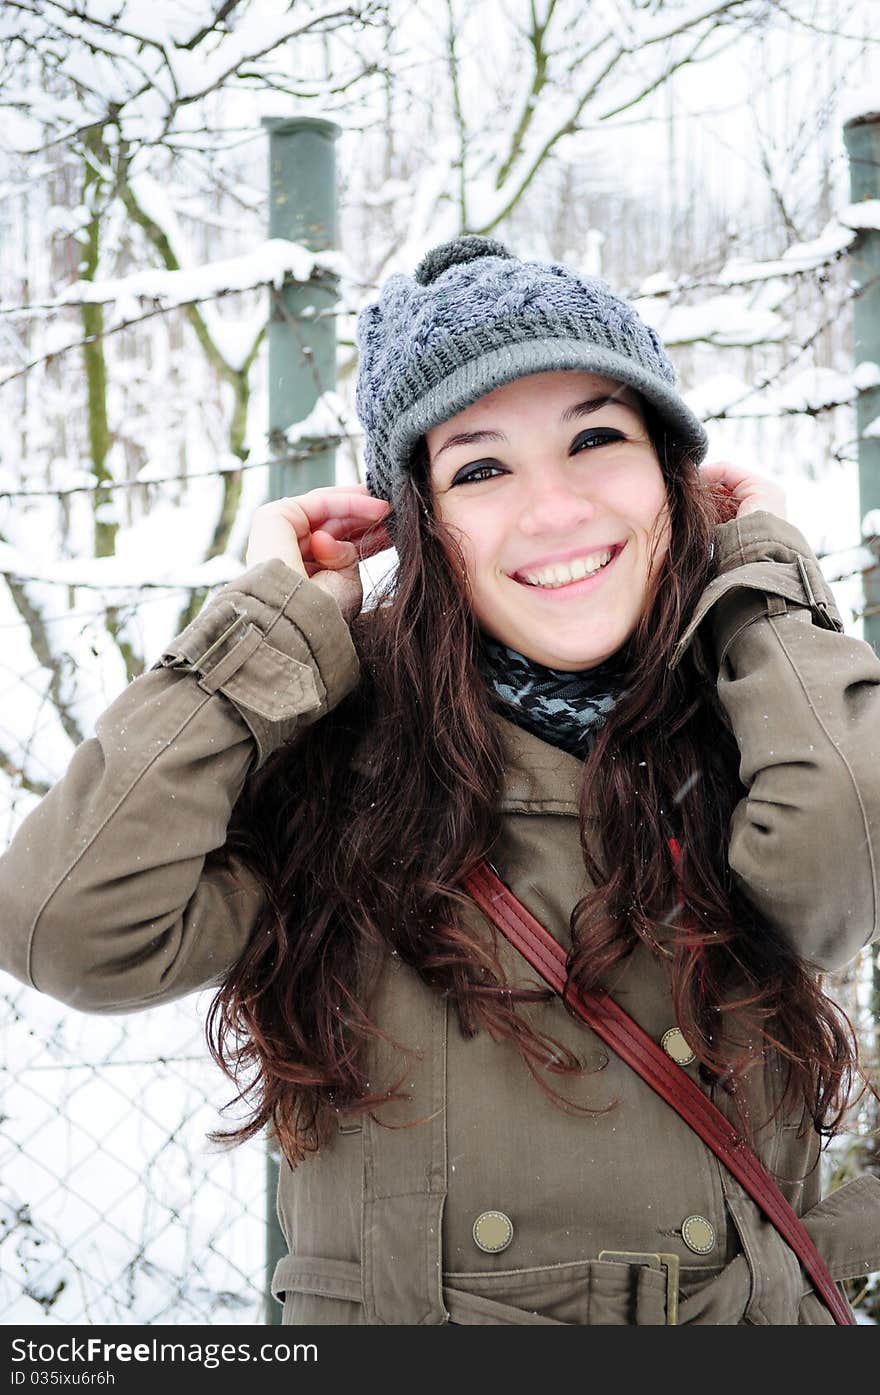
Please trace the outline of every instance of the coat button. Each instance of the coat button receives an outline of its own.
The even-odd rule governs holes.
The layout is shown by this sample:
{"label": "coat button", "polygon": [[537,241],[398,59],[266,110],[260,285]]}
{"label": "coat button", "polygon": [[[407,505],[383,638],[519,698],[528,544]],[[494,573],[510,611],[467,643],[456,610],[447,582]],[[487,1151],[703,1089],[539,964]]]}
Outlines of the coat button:
{"label": "coat button", "polygon": [[473,1225],[473,1238],[478,1248],[488,1253],[497,1253],[507,1248],[513,1237],[513,1226],[508,1216],[498,1210],[489,1210],[478,1216]]}
{"label": "coat button", "polygon": [[695,1054],[689,1045],[681,1031],[678,1027],[672,1027],[665,1032],[660,1043],[662,1047],[673,1060],[681,1066],[689,1065],[696,1059]]}
{"label": "coat button", "polygon": [[715,1230],[709,1220],[702,1216],[696,1214],[687,1217],[682,1223],[681,1231],[684,1242],[692,1252],[699,1254],[707,1254],[715,1247],[716,1239]]}

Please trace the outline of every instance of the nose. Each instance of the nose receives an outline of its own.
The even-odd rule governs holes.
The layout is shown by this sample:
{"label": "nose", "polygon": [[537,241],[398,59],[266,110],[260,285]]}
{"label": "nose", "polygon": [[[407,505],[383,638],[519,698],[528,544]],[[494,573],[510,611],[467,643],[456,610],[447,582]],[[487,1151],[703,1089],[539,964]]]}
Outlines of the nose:
{"label": "nose", "polygon": [[573,488],[565,472],[558,471],[548,464],[546,470],[536,472],[524,486],[524,495],[520,516],[520,530],[528,536],[575,533],[595,516],[595,506],[587,496]]}

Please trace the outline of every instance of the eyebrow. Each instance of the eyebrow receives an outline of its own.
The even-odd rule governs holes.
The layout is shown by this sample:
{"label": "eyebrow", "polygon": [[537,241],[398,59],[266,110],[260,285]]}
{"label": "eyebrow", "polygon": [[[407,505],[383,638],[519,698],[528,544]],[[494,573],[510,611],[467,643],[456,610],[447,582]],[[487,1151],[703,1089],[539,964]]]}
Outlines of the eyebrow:
{"label": "eyebrow", "polygon": [[[632,404],[621,399],[619,395],[605,394],[573,405],[565,409],[560,416],[560,422],[564,424],[591,414],[608,404],[615,403],[631,410],[637,410]],[[457,433],[449,437],[434,455],[434,464],[444,452],[455,446],[479,444],[485,442],[507,441],[507,437],[497,430],[486,429],[474,431]]]}

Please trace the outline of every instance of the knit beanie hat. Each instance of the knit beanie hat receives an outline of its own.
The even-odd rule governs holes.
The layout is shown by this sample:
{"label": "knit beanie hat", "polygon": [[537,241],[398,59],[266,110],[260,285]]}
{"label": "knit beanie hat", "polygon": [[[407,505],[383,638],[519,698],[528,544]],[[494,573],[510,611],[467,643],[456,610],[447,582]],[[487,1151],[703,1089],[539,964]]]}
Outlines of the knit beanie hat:
{"label": "knit beanie hat", "polygon": [[413,447],[429,428],[442,423],[490,391],[523,376],[549,370],[581,370],[607,376],[638,390],[658,411],[672,435],[698,462],[706,455],[707,439],[703,426],[676,391],[676,374],[657,333],[643,322],[629,303],[615,296],[603,279],[579,276],[563,264],[519,260],[498,241],[478,236],[461,236],[427,252],[412,277],[395,273],[385,281],[377,301],[360,312],[357,327],[359,360],[355,405],[365,433],[366,483],[371,494],[392,502],[410,466]]}

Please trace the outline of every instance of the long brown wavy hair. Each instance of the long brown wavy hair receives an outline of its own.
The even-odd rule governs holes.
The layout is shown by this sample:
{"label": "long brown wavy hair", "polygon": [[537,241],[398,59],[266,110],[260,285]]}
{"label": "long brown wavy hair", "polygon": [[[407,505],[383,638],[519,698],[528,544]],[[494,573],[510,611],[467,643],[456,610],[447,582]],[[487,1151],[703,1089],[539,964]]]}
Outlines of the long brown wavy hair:
{"label": "long brown wavy hair", "polygon": [[[329,1138],[339,1120],[400,1097],[399,1081],[376,1082],[370,1069],[370,1043],[383,1034],[371,1015],[367,966],[391,950],[416,971],[430,990],[449,996],[466,1037],[483,1030],[515,1044],[536,1080],[564,1108],[569,1104],[546,1078],[584,1069],[573,1052],[529,1024],[528,1002],[551,994],[507,986],[491,936],[481,937],[462,923],[462,875],[491,851],[500,827],[503,740],[478,663],[480,635],[470,608],[463,557],[432,509],[427,450],[421,442],[391,521],[400,562],[375,605],[352,623],[362,680],[334,710],[281,747],[246,784],[218,859],[236,855],[257,875],[266,899],[252,940],[214,998],[207,1026],[209,1047],[250,1112],[245,1123],[214,1138],[237,1143],[270,1126],[291,1167]],[[593,887],[571,912],[570,976],[582,990],[600,987],[640,941],[667,961],[676,1018],[704,1074],[727,1091],[746,1136],[755,1132],[741,1084],[771,1057],[778,1068],[780,1096],[826,1136],[839,1130],[858,1070],[854,1029],[811,971],[735,886],[726,858],[732,811],[742,796],[737,745],[717,701],[714,682],[702,674],[689,647],[674,669],[670,657],[713,571],[711,544],[715,525],[733,515],[730,501],[711,492],[649,406],[644,419],[666,480],[670,541],[639,624],[624,648],[625,689],[584,761],[580,843]],[[586,840],[587,811],[613,856],[600,866]]]}

